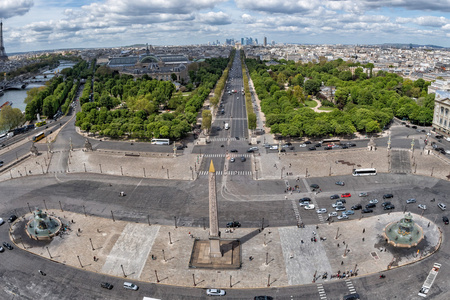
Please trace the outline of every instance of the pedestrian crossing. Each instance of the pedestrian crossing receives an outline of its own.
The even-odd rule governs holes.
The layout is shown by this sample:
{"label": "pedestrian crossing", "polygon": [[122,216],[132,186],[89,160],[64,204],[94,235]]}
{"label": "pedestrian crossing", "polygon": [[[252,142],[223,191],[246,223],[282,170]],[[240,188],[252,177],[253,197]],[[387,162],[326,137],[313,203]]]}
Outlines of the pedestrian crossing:
{"label": "pedestrian crossing", "polygon": [[320,299],[323,300],[327,299],[327,296],[323,286],[324,285],[320,283],[316,285],[318,286],[317,287],[319,294]]}
{"label": "pedestrian crossing", "polygon": [[356,290],[353,284],[350,279],[346,279],[345,282],[350,293],[356,293]]}
{"label": "pedestrian crossing", "polygon": [[232,141],[236,141],[236,138],[234,137],[230,138],[224,137],[222,138],[210,138],[211,143],[212,142],[217,141],[221,142]]}
{"label": "pedestrian crossing", "polygon": [[253,155],[249,153],[241,154],[235,153],[232,153],[228,154],[205,154],[201,156],[209,158],[225,157],[229,156],[230,157],[243,157],[241,156],[248,158],[252,156]]}
{"label": "pedestrian crossing", "polygon": [[[228,176],[235,175],[248,176],[253,174],[253,172],[251,171],[216,171],[216,175],[219,176]],[[207,176],[209,173],[209,171],[199,171],[199,176]]]}

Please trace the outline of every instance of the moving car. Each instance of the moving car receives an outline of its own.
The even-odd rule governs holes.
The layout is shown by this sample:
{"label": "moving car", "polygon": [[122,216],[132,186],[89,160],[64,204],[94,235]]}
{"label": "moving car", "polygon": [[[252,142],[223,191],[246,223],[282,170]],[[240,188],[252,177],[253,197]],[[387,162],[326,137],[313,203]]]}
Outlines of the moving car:
{"label": "moving car", "polygon": [[343,193],[345,194],[341,194],[341,196],[342,198],[351,197],[351,193]]}
{"label": "moving car", "polygon": [[331,150],[334,148],[330,147],[326,146],[328,147],[325,147],[322,149],[327,150]]}
{"label": "moving car", "polygon": [[241,227],[241,224],[239,222],[235,221],[231,222],[228,222],[226,225],[227,228],[234,228]]}
{"label": "moving car", "polygon": [[327,209],[326,208],[322,208],[320,209],[319,209],[316,211],[318,214],[327,213]]}
{"label": "moving car", "polygon": [[317,184],[311,184],[310,187],[314,189],[319,189],[319,185]]}
{"label": "moving car", "polygon": [[5,251],[3,247],[0,246],[0,253]]}
{"label": "moving car", "polygon": [[445,225],[448,225],[449,223],[449,218],[447,216],[443,216],[442,218]]}
{"label": "moving car", "polygon": [[311,151],[316,150],[316,147],[312,146],[314,147],[312,147],[307,148]]}
{"label": "moving car", "polygon": [[419,208],[423,210],[426,210],[426,205],[422,204],[419,204],[418,207]]}
{"label": "moving car", "polygon": [[366,192],[361,192],[360,194],[359,192],[359,197],[367,197],[368,195],[368,193]]}
{"label": "moving car", "polygon": [[411,199],[407,199],[406,202],[408,204],[412,203],[416,203],[416,199],[414,198],[409,198]]}
{"label": "moving car", "polygon": [[230,151],[230,152],[235,153],[239,152],[238,151],[237,149],[233,149],[231,150]]}
{"label": "moving car", "polygon": [[338,185],[343,186],[346,184],[342,181],[337,181],[335,184]]}
{"label": "moving car", "polygon": [[207,289],[206,292],[207,295],[210,296],[224,296],[226,294],[225,290],[217,289]]}
{"label": "moving car", "polygon": [[106,282],[102,282],[101,285],[101,287],[107,289],[111,290],[113,287],[113,285],[109,283]]}
{"label": "moving car", "polygon": [[354,293],[346,295],[343,297],[343,300],[359,300],[360,298],[359,294],[357,293]]}
{"label": "moving car", "polygon": [[235,162],[235,158],[231,158],[230,161],[231,163]]}
{"label": "moving car", "polygon": [[5,223],[3,219],[1,217],[0,219],[0,225],[3,225]]}
{"label": "moving car", "polygon": [[273,297],[269,296],[256,296],[255,295],[254,300],[273,300]]}
{"label": "moving car", "polygon": [[241,162],[245,162],[246,160],[246,159],[243,155],[241,158]]}
{"label": "moving car", "polygon": [[12,250],[13,248],[9,243],[5,242],[3,242],[3,246],[9,250]]}
{"label": "moving car", "polygon": [[383,199],[393,198],[393,194],[389,194],[391,193],[383,195]]}

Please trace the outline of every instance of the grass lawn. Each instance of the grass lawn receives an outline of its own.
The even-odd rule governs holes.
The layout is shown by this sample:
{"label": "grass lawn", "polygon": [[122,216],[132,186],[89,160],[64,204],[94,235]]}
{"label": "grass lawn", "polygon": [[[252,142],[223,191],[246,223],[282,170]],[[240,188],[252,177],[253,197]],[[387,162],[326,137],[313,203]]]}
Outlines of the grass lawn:
{"label": "grass lawn", "polygon": [[317,102],[313,100],[306,100],[305,103],[306,107],[308,107],[312,108],[317,106]]}
{"label": "grass lawn", "polygon": [[335,108],[331,107],[322,106],[317,109],[319,110],[327,111],[331,111]]}

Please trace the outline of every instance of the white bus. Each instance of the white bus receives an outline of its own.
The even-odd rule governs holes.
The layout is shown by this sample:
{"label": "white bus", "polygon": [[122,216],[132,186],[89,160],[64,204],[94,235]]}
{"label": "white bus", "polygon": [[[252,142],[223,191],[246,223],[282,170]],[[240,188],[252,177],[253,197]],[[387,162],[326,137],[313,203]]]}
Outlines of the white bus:
{"label": "white bus", "polygon": [[377,175],[376,169],[374,168],[366,168],[364,169],[353,169],[353,171],[352,175],[355,176],[362,176]]}
{"label": "white bus", "polygon": [[158,145],[168,145],[170,144],[170,140],[168,139],[157,139],[155,138],[151,140],[151,144]]}

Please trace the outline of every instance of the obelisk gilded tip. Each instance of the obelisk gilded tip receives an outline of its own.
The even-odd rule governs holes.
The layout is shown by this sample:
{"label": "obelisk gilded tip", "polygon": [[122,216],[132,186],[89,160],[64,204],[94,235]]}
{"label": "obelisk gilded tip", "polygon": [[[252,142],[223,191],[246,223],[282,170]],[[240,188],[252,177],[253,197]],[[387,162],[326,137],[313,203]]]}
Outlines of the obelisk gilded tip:
{"label": "obelisk gilded tip", "polygon": [[211,161],[209,171],[211,173],[215,173],[215,170],[212,159]]}

